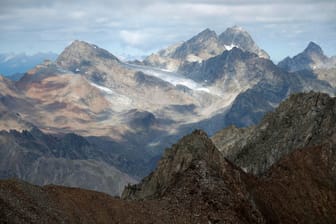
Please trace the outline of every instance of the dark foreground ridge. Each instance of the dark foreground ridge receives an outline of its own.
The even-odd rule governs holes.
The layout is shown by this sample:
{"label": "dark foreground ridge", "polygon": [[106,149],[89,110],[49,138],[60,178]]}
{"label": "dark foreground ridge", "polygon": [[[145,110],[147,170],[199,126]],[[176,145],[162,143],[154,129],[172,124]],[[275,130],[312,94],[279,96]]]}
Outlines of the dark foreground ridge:
{"label": "dark foreground ridge", "polygon": [[[266,171],[255,176],[247,173],[226,159],[222,155],[204,132],[197,130],[186,136],[166,151],[159,163],[156,170],[137,185],[129,186],[123,192],[122,199],[112,197],[106,194],[86,190],[56,186],[48,186],[40,187],[16,180],[0,181],[0,223],[333,223],[336,219],[336,160],[335,123],[325,126],[319,124],[319,129],[308,133],[329,133],[325,135],[319,135],[320,140],[308,145],[288,150],[279,157]],[[299,103],[293,105],[290,101],[298,102],[308,97],[316,97],[317,93],[299,94],[289,98],[285,104],[294,107],[300,107]],[[323,100],[327,98],[327,109],[335,105],[335,99],[322,95]],[[266,118],[268,122],[277,117],[273,115]],[[315,114],[323,113],[327,110],[315,110]],[[294,121],[288,120],[288,126],[295,125]],[[332,127],[328,132],[324,132],[323,127]],[[287,147],[285,138],[280,141]],[[287,114],[281,108],[278,113]],[[328,119],[329,115],[321,119]],[[299,116],[311,116],[302,114]]]}

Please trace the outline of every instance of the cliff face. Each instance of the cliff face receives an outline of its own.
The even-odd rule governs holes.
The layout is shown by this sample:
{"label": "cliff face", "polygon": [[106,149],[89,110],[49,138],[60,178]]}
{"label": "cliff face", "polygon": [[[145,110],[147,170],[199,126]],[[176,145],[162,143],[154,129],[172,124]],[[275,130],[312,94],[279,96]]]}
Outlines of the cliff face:
{"label": "cliff face", "polygon": [[[283,156],[288,154],[297,148],[301,148],[309,146],[317,146],[336,139],[336,131],[335,127],[336,119],[336,100],[325,94],[311,92],[307,94],[297,94],[293,95],[279,106],[275,111],[267,114],[259,125],[253,128],[249,128],[242,134],[236,138],[231,137],[235,134],[226,129],[219,132],[213,137],[215,144],[224,154],[228,159],[248,172],[260,175],[269,169],[270,166],[276,162]],[[225,139],[234,139],[231,141],[225,141]]]}

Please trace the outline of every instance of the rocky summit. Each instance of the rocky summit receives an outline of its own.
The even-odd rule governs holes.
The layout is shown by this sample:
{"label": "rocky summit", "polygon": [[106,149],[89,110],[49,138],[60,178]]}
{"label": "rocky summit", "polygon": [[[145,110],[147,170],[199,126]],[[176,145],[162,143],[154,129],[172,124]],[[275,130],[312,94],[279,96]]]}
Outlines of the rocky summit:
{"label": "rocky summit", "polygon": [[[260,151],[256,160],[250,160],[251,164],[264,163],[266,158],[260,156],[272,151],[270,158],[278,152],[280,156],[262,172],[257,175],[245,171],[224,156],[205,133],[198,129],[181,139],[164,153],[155,170],[138,184],[126,186],[121,199],[93,191],[55,186],[38,187],[21,181],[13,180],[0,181],[0,223],[42,223],[48,221],[48,223],[214,223],[333,223],[336,218],[336,197],[335,174],[336,154],[335,129],[334,114],[335,99],[323,94],[311,93],[308,94],[296,94],[283,103],[275,112],[266,116],[261,124],[252,130],[241,130],[231,127],[223,131],[227,136],[221,135],[233,146],[236,139],[243,145],[254,140]],[[290,130],[299,131],[297,124],[305,120],[298,134],[298,139],[302,139],[305,144],[293,143],[293,134]],[[259,133],[272,127],[273,133],[266,137]],[[308,101],[307,106],[302,109],[302,101]],[[268,150],[264,152],[261,141]],[[273,147],[280,143],[282,148]],[[298,112],[291,116],[287,114],[292,112]],[[270,136],[277,135],[277,141]],[[245,137],[254,135],[259,137]],[[236,149],[232,147],[230,152]]]}
{"label": "rocky summit", "polygon": [[222,33],[218,35],[213,31],[209,29],[206,29],[190,39],[184,42],[176,44],[149,56],[143,61],[143,64],[163,68],[172,71],[179,71],[184,66],[190,63],[199,63],[210,58],[221,54],[225,51],[228,51],[236,47],[248,52],[254,53],[263,58],[269,59],[268,54],[257,46],[247,31],[242,28],[237,26],[234,26],[227,29]]}
{"label": "rocky summit", "polygon": [[290,72],[299,72],[305,74],[316,76],[318,79],[326,81],[335,87],[336,85],[336,56],[330,57],[326,56],[320,46],[313,42],[310,42],[303,52],[298,54],[292,58],[288,57],[279,62],[278,66],[283,69]]}
{"label": "rocky summit", "polygon": [[280,104],[278,108],[273,112],[267,114],[263,119],[259,125],[243,129],[239,129],[232,127],[224,129],[216,134],[212,138],[216,145],[228,159],[248,172],[260,175],[267,171],[276,162],[285,155],[299,148],[318,146],[326,144],[335,144],[336,134],[336,98],[331,98],[326,94],[310,92],[305,94],[301,93],[290,96],[289,99]]}
{"label": "rocky summit", "polygon": [[286,70],[291,72],[303,70],[310,70],[323,65],[328,59],[328,57],[324,55],[324,53],[320,46],[313,42],[310,42],[303,52],[297,55],[292,58],[288,57],[283,60],[279,62],[278,66]]}

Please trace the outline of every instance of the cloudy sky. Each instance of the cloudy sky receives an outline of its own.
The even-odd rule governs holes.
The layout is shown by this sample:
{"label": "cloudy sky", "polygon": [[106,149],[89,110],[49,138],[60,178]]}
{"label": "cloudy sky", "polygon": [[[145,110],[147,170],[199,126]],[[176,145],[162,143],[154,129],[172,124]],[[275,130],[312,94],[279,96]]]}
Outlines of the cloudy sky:
{"label": "cloudy sky", "polygon": [[237,24],[247,30],[258,44],[270,54],[273,60],[278,61],[288,55],[292,56],[304,49],[309,41],[314,41],[322,47],[327,55],[336,55],[336,0],[179,0],[96,0],[92,1],[66,0],[0,0],[0,52],[24,52],[31,53],[51,51],[59,53],[72,41],[76,39],[88,41],[108,50],[117,56],[138,55],[145,55],[158,50],[174,43],[186,40],[206,28],[214,30],[219,34],[229,27]]}

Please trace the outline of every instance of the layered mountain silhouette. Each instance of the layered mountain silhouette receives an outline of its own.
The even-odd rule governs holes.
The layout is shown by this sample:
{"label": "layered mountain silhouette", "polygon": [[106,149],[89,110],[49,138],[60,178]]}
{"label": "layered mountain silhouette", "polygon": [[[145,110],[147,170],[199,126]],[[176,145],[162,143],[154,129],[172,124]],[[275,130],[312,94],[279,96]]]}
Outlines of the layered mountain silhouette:
{"label": "layered mountain silhouette", "polygon": [[201,62],[231,49],[235,47],[239,48],[245,51],[254,53],[263,58],[269,58],[268,54],[257,46],[248,32],[237,26],[226,29],[222,34],[218,35],[213,31],[209,29],[204,30],[192,38],[182,43],[174,45],[158,52],[157,54],[152,54],[143,61],[143,64],[158,67],[174,71],[180,70],[181,66],[184,66],[189,63],[196,62]]}
{"label": "layered mountain silhouette", "polygon": [[286,70],[291,72],[303,70],[310,70],[323,65],[328,59],[328,57],[324,55],[323,51],[320,46],[313,42],[310,42],[306,48],[302,53],[300,53],[292,58],[288,57],[283,60],[279,62],[278,66]]}
{"label": "layered mountain silhouette", "polygon": [[8,78],[16,81],[20,79],[27,70],[31,69],[45,60],[54,60],[57,58],[57,54],[50,52],[48,53],[39,53],[32,55],[28,55],[23,53],[21,54],[7,53],[9,54],[0,54],[0,74],[2,74],[8,77]]}
{"label": "layered mountain silhouette", "polygon": [[[307,94],[297,94],[292,96],[271,113],[253,131],[230,128],[222,131],[214,139],[217,145],[227,141],[244,143],[245,139],[251,147],[255,142],[255,150],[262,146],[257,157],[245,161],[247,165],[264,164],[265,159],[272,162],[262,171],[253,176],[255,169],[240,169],[239,160],[225,158],[224,154],[232,153],[236,150],[243,157],[251,151],[241,150],[240,144],[231,144],[230,150],[220,152],[204,131],[197,130],[184,137],[165,152],[156,169],[138,184],[127,186],[120,199],[101,193],[79,189],[56,186],[39,187],[15,180],[0,181],[0,192],[1,222],[18,223],[38,223],[42,222],[55,223],[63,222],[80,223],[186,223],[204,222],[218,223],[332,223],[335,219],[336,198],[335,177],[335,121],[334,123],[336,99],[323,94],[311,92]],[[302,101],[309,101],[302,109]],[[262,135],[266,129],[270,137]],[[305,121],[308,126],[302,125],[299,121]],[[247,132],[254,136],[245,137]],[[237,133],[229,135],[224,133]],[[301,141],[298,139],[310,139]]]}
{"label": "layered mountain silhouette", "polygon": [[[202,129],[211,136],[218,131],[230,125],[245,127],[258,124],[266,112],[273,111],[279,104],[293,93],[315,91],[325,93],[331,96],[335,94],[333,83],[316,74],[316,70],[291,72],[277,66],[269,58],[267,54],[256,45],[249,34],[240,27],[231,27],[219,35],[207,29],[187,41],[148,57],[143,63],[125,63],[112,54],[96,45],[81,41],[74,41],[61,53],[55,62],[47,60],[26,72],[20,80],[13,81],[0,77],[0,125],[4,142],[11,142],[1,147],[4,157],[0,157],[0,173],[4,174],[2,178],[18,177],[34,184],[63,184],[68,186],[79,187],[120,195],[123,187],[129,182],[140,179],[153,170],[164,149],[195,129]],[[82,149],[81,144],[59,143],[68,135],[89,144]],[[314,56],[323,54],[318,46],[312,44],[305,54]],[[80,177],[70,178],[76,166],[87,179],[85,183]],[[258,171],[268,168],[271,162],[267,161],[257,169]],[[67,157],[66,149],[77,152],[74,157]],[[237,165],[245,168],[243,161],[237,160]],[[157,56],[159,60],[152,63],[150,58]],[[17,168],[8,164],[23,164]],[[227,157],[236,162],[234,155]],[[326,58],[324,64],[333,59]],[[11,152],[11,146],[18,147]],[[172,64],[175,69],[169,69]],[[236,135],[242,135],[240,130]],[[56,173],[54,167],[59,167]]]}
{"label": "layered mountain silhouette", "polygon": [[292,58],[288,57],[283,60],[279,62],[278,66],[283,69],[290,72],[299,72],[304,73],[311,72],[320,79],[329,82],[332,86],[336,87],[336,56],[331,57],[327,57],[324,53],[320,46],[313,42],[310,42],[304,51],[300,53]]}
{"label": "layered mountain silhouette", "polygon": [[[122,190],[124,185],[137,181],[114,166],[118,165],[114,162],[113,153],[104,151],[102,148],[89,142],[82,137],[75,134],[68,134],[61,136],[54,136],[45,134],[35,127],[33,127],[28,131],[25,130],[21,132],[14,130],[0,132],[0,153],[1,157],[0,164],[0,179],[16,178],[40,185],[44,185],[50,183],[67,186],[79,186],[89,189],[94,189],[108,193],[112,195],[118,195]],[[111,144],[110,148],[116,147]]]}

